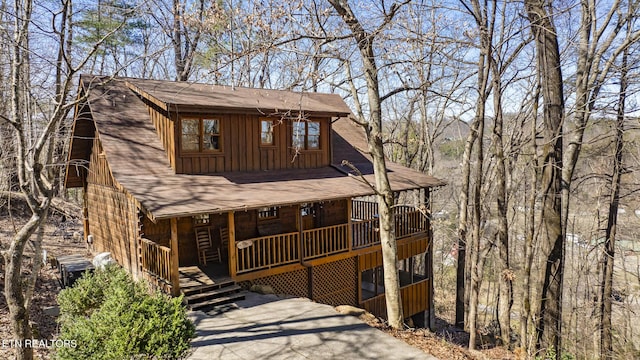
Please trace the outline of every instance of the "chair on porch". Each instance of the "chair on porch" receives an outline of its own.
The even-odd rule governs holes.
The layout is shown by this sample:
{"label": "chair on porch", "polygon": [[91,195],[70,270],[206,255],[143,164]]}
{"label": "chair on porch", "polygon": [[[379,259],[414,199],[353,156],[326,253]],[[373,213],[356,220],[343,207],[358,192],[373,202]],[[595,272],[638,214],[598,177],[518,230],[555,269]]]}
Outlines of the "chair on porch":
{"label": "chair on porch", "polygon": [[208,261],[215,261],[220,262],[222,261],[220,248],[214,248],[212,242],[210,228],[208,227],[201,227],[195,229],[196,240],[197,246],[198,255],[198,259],[201,264],[206,266]]}
{"label": "chair on porch", "polygon": [[228,250],[229,236],[229,232],[227,227],[221,227],[220,230],[220,234],[221,246],[223,250],[222,252],[226,257],[228,254]]}

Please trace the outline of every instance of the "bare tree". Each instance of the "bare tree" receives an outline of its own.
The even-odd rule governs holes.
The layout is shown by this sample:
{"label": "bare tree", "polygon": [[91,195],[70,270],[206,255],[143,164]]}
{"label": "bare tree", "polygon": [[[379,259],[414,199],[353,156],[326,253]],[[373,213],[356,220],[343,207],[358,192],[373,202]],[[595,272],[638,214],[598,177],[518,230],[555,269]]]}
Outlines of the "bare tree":
{"label": "bare tree", "polygon": [[216,1],[198,0],[194,2],[190,2],[182,0],[155,0],[147,7],[147,13],[162,30],[170,43],[170,47],[173,51],[173,72],[176,81],[188,81],[196,70],[196,58],[203,53],[198,50],[204,36],[219,24],[222,14],[222,6]]}
{"label": "bare tree", "polygon": [[[12,89],[9,104],[8,116],[0,115],[0,122],[9,125],[15,151],[19,193],[31,211],[30,219],[15,233],[7,247],[1,251],[5,264],[4,293],[9,309],[10,321],[15,338],[19,340],[32,338],[32,332],[29,322],[31,299],[39,272],[42,235],[41,230],[55,192],[55,185],[60,164],[55,162],[54,154],[59,126],[75,103],[69,99],[75,80],[74,76],[90,59],[100,45],[113,32],[105,34],[85,56],[74,64],[66,49],[71,31],[64,31],[65,27],[71,27],[70,17],[62,17],[58,23],[52,21],[54,28],[50,31],[58,35],[58,61],[51,61],[55,76],[53,108],[41,113],[37,112],[38,107],[32,105],[39,102],[32,90],[31,60],[34,56],[30,42],[33,7],[33,1],[16,1],[9,13],[13,20],[10,71],[9,81]],[[23,255],[26,247],[31,241],[36,251],[30,275],[23,270]],[[15,347],[16,359],[33,359],[33,349],[29,346]],[[61,1],[62,13],[69,13],[71,5],[71,1]],[[38,231],[38,237],[32,238]]]}
{"label": "bare tree", "polygon": [[539,240],[542,244],[542,250],[546,263],[544,267],[543,284],[540,296],[540,313],[537,331],[539,346],[544,349],[555,348],[557,360],[561,355],[562,303],[563,269],[564,263],[564,234],[562,224],[562,170],[563,138],[562,127],[564,116],[564,106],[563,83],[557,33],[552,21],[553,15],[549,12],[550,4],[545,0],[525,0],[525,6],[536,46],[537,66],[536,72],[540,73],[542,94],[544,100],[543,113],[543,130],[544,144],[541,155],[542,163],[540,184],[541,190],[542,208]]}
{"label": "bare tree", "polygon": [[[624,171],[623,156],[623,149],[624,141],[623,137],[625,126],[625,107],[627,99],[628,79],[628,63],[629,49],[625,48],[623,52],[620,67],[620,85],[617,106],[617,114],[615,132],[615,146],[612,170],[606,231],[602,263],[602,273],[600,315],[600,359],[614,359],[612,319],[612,305],[615,251],[615,245],[620,197],[621,177]],[[631,36],[631,26],[627,23],[627,37]]]}
{"label": "bare tree", "polygon": [[397,264],[397,249],[394,220],[392,209],[394,198],[387,175],[383,145],[381,98],[379,87],[378,70],[374,48],[374,42],[379,31],[390,23],[402,5],[394,2],[388,11],[384,8],[384,20],[377,28],[372,31],[365,30],[346,0],[328,0],[349,28],[356,42],[361,58],[367,87],[369,114],[369,121],[360,118],[361,125],[363,125],[367,136],[369,152],[373,160],[379,213],[381,246],[383,255],[384,283],[388,322],[394,328],[403,328],[403,315]]}
{"label": "bare tree", "polygon": [[[481,251],[486,255],[488,247],[482,250],[481,246],[482,214],[482,190],[484,171],[484,136],[486,109],[486,103],[491,92],[489,86],[492,56],[493,22],[489,21],[488,9],[481,6],[478,0],[472,0],[469,5],[461,2],[473,17],[478,28],[479,36],[479,54],[477,66],[477,94],[475,116],[465,146],[463,157],[463,182],[460,197],[460,202],[458,226],[458,259],[457,278],[456,323],[459,324],[464,318],[465,302],[465,296],[467,277],[465,273],[467,266],[466,262],[469,261],[469,291],[467,324],[470,336],[468,345],[470,349],[475,349],[477,332],[477,314],[481,281],[482,277],[483,259]],[[467,237],[468,224],[467,220],[469,204],[472,204],[471,211],[471,238]],[[472,155],[475,147],[475,168],[472,175]],[[491,9],[495,12],[496,6]]]}

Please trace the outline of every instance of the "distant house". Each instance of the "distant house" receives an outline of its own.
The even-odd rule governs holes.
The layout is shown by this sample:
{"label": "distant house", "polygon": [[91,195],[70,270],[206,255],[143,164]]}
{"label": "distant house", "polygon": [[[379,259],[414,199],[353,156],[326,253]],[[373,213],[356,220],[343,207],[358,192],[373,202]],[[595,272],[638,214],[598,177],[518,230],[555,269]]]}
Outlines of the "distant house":
{"label": "distant house", "polygon": [[[81,76],[78,95],[85,100],[76,107],[65,182],[67,187],[84,188],[84,231],[91,235],[93,252],[110,251],[114,259],[136,277],[146,279],[174,296],[183,293],[194,308],[232,301],[239,286],[269,285],[278,293],[307,297],[331,305],[348,304],[362,307],[379,316],[385,316],[381,250],[377,228],[377,204],[371,200],[373,175],[363,130],[347,118],[351,111],[338,95],[229,87],[179,82],[118,78],[108,81],[101,77]],[[432,188],[443,185],[440,180],[389,162],[389,179],[398,199],[395,215],[404,315],[423,324],[433,310],[431,221],[418,207],[428,204]]]}

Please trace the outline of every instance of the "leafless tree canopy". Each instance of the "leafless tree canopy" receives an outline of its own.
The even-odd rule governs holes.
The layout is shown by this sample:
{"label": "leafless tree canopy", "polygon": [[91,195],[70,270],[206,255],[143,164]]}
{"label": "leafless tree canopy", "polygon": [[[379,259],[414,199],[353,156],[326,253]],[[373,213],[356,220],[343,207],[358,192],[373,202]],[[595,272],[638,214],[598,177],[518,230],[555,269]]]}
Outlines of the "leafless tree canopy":
{"label": "leafless tree canopy", "polygon": [[[41,225],[46,221],[52,199],[67,196],[61,186],[70,116],[79,96],[74,91],[79,73],[161,79],[239,86],[339,93],[344,97],[368,137],[370,155],[375,159],[383,243],[387,242],[385,285],[390,300],[397,282],[393,225],[383,214],[395,203],[385,178],[385,161],[393,160],[448,181],[448,186],[436,191],[430,212],[435,229],[434,267],[438,315],[470,332],[470,349],[484,342],[487,336],[530,357],[572,355],[579,358],[632,358],[640,355],[639,255],[640,181],[635,171],[640,161],[638,124],[640,9],[637,1],[453,1],[407,0],[384,1],[310,0],[184,0],[122,1],[26,0],[0,4],[0,206],[7,208],[15,196],[28,203],[31,219],[0,244],[6,270],[4,288],[16,337],[30,337],[29,306],[36,277],[25,277],[22,255],[31,240],[37,250]],[[399,301],[388,301],[391,326],[403,327]],[[17,356],[28,360],[33,355],[23,348]]]}

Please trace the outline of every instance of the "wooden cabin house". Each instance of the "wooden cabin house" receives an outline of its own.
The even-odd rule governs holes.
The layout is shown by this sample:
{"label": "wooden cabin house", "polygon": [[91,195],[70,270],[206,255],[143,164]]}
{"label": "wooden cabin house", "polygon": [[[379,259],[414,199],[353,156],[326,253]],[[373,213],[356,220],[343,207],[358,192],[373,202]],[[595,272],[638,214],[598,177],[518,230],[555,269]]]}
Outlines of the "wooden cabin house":
{"label": "wooden cabin house", "polygon": [[[241,285],[269,285],[278,293],[304,297],[331,305],[349,304],[361,307],[379,316],[386,316],[382,271],[382,258],[377,226],[377,206],[372,197],[373,171],[363,130],[349,119],[350,109],[338,95],[217,86],[191,83],[122,78],[110,79],[82,75],[79,84],[79,103],[75,112],[65,183],[68,188],[84,188],[84,230],[93,252],[110,252],[113,258],[136,277],[145,279],[175,296],[182,292],[194,307],[231,299],[230,291]],[[431,189],[444,184],[440,180],[389,162],[388,176],[399,203],[394,209],[404,315],[424,324],[433,313],[431,224],[423,209],[428,205]]]}

